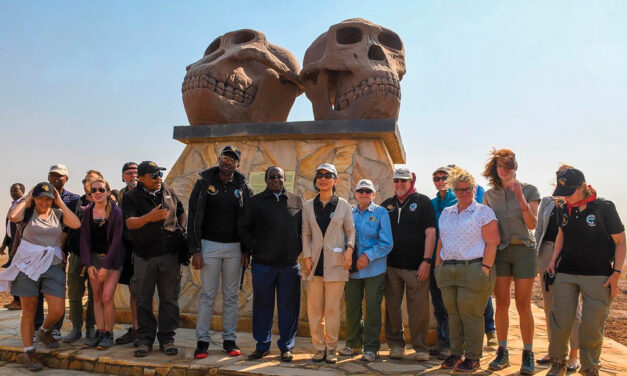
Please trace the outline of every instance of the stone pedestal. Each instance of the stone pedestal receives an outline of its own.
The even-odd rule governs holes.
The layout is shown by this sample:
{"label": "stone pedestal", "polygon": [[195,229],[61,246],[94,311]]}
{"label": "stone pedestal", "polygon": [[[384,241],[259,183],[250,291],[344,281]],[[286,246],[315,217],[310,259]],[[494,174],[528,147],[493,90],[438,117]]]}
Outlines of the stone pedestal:
{"label": "stone pedestal", "polygon": [[[262,123],[174,127],[174,138],[187,144],[178,160],[169,172],[166,181],[171,185],[186,207],[191,190],[201,171],[216,165],[221,150],[227,145],[235,145],[241,149],[242,157],[238,171],[250,178],[251,174],[262,173],[269,167],[274,165],[282,167],[288,175],[294,173],[292,191],[307,200],[313,198],[317,193],[312,186],[316,167],[325,162],[334,163],[338,172],[337,195],[354,203],[354,188],[358,180],[366,178],[372,180],[377,190],[376,202],[380,203],[384,199],[393,195],[392,177],[395,164],[405,163],[405,155],[397,125],[394,119],[378,120],[331,121],[320,121],[277,123]],[[200,274],[190,266],[183,268],[179,303],[184,324],[195,325],[194,316],[197,312],[200,281]],[[240,325],[237,330],[246,330],[251,327],[252,307],[252,290],[250,272],[247,270],[240,294]],[[116,308],[128,309],[128,289],[121,286],[116,293],[115,300]],[[219,328],[222,309],[222,297],[218,294],[214,310],[214,324]],[[306,306],[304,296],[301,306],[301,320],[306,320]],[[302,334],[308,334],[308,330],[303,327]]]}

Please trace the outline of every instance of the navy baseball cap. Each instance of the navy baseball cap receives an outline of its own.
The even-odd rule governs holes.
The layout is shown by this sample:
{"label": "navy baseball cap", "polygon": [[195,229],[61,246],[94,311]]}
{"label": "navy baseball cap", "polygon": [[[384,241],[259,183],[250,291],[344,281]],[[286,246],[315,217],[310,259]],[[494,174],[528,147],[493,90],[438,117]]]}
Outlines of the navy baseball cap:
{"label": "navy baseball cap", "polygon": [[41,182],[36,185],[33,191],[33,197],[48,197],[52,199],[55,199],[54,189],[53,185],[48,182]]}
{"label": "navy baseball cap", "polygon": [[573,195],[578,187],[582,185],[585,181],[585,177],[583,173],[579,170],[574,168],[570,168],[556,173],[557,177],[557,184],[555,189],[552,195],[564,197]]}
{"label": "navy baseball cap", "polygon": [[155,162],[151,161],[144,161],[139,164],[138,169],[138,176],[142,176],[146,174],[153,174],[159,171],[167,170],[165,169],[167,168],[159,167]]}
{"label": "navy baseball cap", "polygon": [[226,153],[230,153],[234,155],[237,159],[238,161],[241,160],[241,152],[239,148],[233,145],[229,145],[225,147],[224,147],[221,153],[221,155],[225,154]]}

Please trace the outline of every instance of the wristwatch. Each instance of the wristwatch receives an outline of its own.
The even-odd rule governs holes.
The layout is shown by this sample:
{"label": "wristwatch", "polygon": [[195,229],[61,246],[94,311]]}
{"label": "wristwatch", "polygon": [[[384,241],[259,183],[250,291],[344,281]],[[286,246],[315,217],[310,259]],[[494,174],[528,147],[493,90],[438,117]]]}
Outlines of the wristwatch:
{"label": "wristwatch", "polygon": [[423,261],[429,263],[427,264],[431,264],[433,263],[433,259],[431,258],[425,258],[427,257],[423,258]]}

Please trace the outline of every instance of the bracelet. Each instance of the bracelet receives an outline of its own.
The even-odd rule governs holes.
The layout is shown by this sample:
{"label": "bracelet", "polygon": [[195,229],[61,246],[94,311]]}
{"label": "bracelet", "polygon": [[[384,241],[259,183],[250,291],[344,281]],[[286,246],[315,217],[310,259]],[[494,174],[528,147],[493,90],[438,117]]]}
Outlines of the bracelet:
{"label": "bracelet", "polygon": [[484,267],[485,267],[489,270],[491,270],[492,266],[488,266],[488,265],[482,263],[481,266]]}
{"label": "bracelet", "polygon": [[622,273],[622,270],[618,269],[613,269],[613,272],[616,272],[620,274]]}
{"label": "bracelet", "polygon": [[431,258],[425,258],[427,257],[423,258],[423,262],[428,262],[426,263],[431,264],[433,263],[433,259]]}

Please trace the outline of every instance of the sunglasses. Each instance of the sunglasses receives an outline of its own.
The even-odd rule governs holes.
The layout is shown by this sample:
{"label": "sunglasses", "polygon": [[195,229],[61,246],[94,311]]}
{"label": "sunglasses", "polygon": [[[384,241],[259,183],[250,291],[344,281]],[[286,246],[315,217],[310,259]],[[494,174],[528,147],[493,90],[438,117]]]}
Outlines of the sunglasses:
{"label": "sunglasses", "polygon": [[335,174],[331,173],[332,172],[328,172],[326,173],[317,173],[316,175],[316,179],[324,178],[329,180],[332,179],[336,178]]}
{"label": "sunglasses", "polygon": [[373,192],[372,190],[366,188],[364,189],[360,189],[356,191],[357,193],[362,194],[369,194]]}
{"label": "sunglasses", "polygon": [[269,175],[267,178],[270,180],[282,180],[283,178],[283,176],[278,174],[276,175]]}
{"label": "sunglasses", "polygon": [[394,184],[395,183],[399,183],[400,182],[405,183],[409,181],[409,179],[406,179],[397,178],[393,179]]}
{"label": "sunglasses", "polygon": [[238,159],[227,155],[222,154],[224,155],[221,155],[221,158],[223,162],[233,162],[238,161]]}
{"label": "sunglasses", "polygon": [[457,194],[468,194],[472,192],[473,190],[472,186],[467,188],[461,189],[454,189],[454,192]]}
{"label": "sunglasses", "polygon": [[91,188],[91,192],[92,194],[97,192],[104,193],[106,192],[106,189],[101,187],[102,188]]}
{"label": "sunglasses", "polygon": [[449,178],[447,176],[443,176],[437,177],[439,176],[434,176],[433,179],[434,182],[445,181]]}
{"label": "sunglasses", "polygon": [[163,177],[163,172],[160,170],[155,172],[151,175],[153,180],[155,180],[159,177]]}

